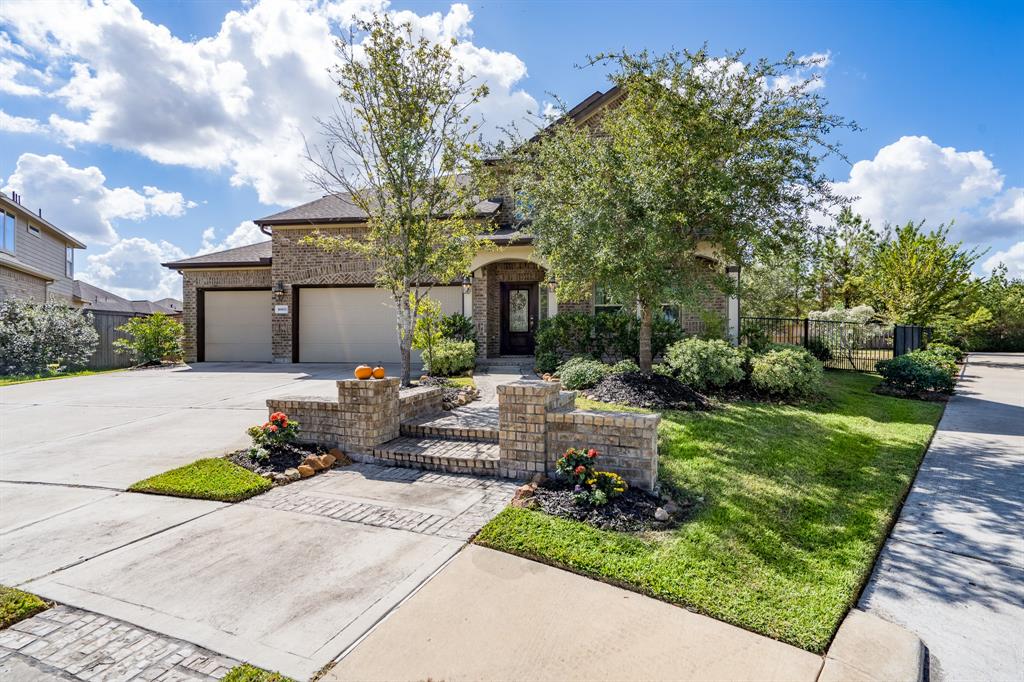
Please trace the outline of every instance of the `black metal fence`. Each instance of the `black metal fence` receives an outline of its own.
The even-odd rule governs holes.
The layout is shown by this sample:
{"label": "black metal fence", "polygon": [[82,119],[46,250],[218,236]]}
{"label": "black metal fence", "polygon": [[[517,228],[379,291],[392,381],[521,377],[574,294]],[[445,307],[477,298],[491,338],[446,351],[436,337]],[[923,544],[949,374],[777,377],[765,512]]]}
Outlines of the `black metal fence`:
{"label": "black metal fence", "polygon": [[876,362],[906,353],[926,345],[931,329],[918,326],[830,321],[802,318],[742,317],[741,322],[741,338],[748,343],[759,337],[772,343],[791,344],[805,347],[821,360],[826,367],[834,369],[874,371]]}

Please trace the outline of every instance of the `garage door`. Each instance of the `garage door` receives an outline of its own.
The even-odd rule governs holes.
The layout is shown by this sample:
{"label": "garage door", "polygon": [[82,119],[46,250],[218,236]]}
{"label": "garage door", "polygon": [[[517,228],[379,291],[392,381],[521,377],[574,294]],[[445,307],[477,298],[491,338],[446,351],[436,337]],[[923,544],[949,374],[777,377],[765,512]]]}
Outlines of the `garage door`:
{"label": "garage door", "polygon": [[204,291],[204,361],[272,361],[271,328],[271,292],[267,290],[252,291]]}
{"label": "garage door", "polygon": [[[400,355],[396,332],[396,315],[390,292],[376,288],[303,288],[299,295],[299,361],[304,362],[400,362]],[[431,288],[430,297],[440,302],[443,314],[461,313],[463,294],[460,286]],[[412,361],[419,362],[418,355]]]}

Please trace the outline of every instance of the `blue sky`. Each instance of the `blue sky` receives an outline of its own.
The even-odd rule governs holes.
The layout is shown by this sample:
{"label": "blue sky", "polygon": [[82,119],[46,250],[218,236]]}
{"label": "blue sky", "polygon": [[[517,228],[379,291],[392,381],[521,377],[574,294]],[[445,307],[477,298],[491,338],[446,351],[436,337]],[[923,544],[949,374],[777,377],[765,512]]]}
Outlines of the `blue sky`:
{"label": "blue sky", "polygon": [[589,54],[604,50],[692,48],[707,42],[713,52],[745,48],[750,57],[827,54],[823,90],[835,112],[856,120],[865,130],[840,136],[851,163],[834,160],[826,168],[841,190],[860,197],[855,207],[878,223],[927,218],[930,224],[956,219],[956,237],[989,250],[987,266],[999,259],[1024,274],[1024,57],[1024,6],[1019,3],[867,3],[471,2],[466,4],[364,0],[332,2],[114,2],[108,5],[7,0],[0,4],[0,186],[20,191],[25,202],[90,244],[78,261],[81,277],[133,298],[177,294],[178,276],[159,268],[158,261],[251,242],[260,237],[248,221],[314,196],[304,180],[297,142],[315,131],[312,116],[330,106],[331,92],[323,71],[332,61],[329,37],[355,12],[385,7],[434,37],[457,36],[464,44],[462,62],[492,85],[492,99],[479,112],[494,126],[543,107],[553,92],[570,104],[608,85],[600,70],[574,68]]}

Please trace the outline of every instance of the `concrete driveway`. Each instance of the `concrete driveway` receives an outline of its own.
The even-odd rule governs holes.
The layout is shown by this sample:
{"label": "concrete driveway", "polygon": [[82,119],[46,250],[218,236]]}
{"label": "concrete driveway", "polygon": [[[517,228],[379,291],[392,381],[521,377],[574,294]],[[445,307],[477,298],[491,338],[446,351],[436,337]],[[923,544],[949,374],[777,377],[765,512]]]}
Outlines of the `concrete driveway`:
{"label": "concrete driveway", "polygon": [[306,680],[341,652],[455,554],[469,536],[510,500],[514,483],[359,465],[301,481],[238,505],[127,493],[124,489],[136,481],[205,456],[218,455],[247,444],[244,428],[265,419],[267,397],[287,395],[334,395],[336,378],[351,376],[351,366],[213,363],[175,370],[132,371],[0,388],[0,583],[22,587],[44,597],[202,646],[215,652]]}

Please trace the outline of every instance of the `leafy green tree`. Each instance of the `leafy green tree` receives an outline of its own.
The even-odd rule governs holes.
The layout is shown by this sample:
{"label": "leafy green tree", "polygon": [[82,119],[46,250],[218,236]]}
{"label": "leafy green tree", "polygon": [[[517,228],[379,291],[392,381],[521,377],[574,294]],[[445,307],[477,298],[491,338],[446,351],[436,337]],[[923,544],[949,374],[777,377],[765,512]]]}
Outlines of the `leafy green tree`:
{"label": "leafy green tree", "polygon": [[[791,56],[779,62],[743,62],[741,52],[715,57],[703,50],[652,56],[648,52],[598,55],[590,63],[611,67],[621,97],[589,126],[576,126],[565,116],[515,152],[515,186],[521,190],[521,207],[530,219],[537,249],[553,268],[559,297],[570,300],[589,296],[596,281],[616,300],[635,302],[640,317],[639,366],[649,372],[652,364],[652,319],[663,302],[698,299],[696,289],[728,286],[723,277],[709,284],[705,264],[696,256],[711,244],[724,262],[745,262],[751,254],[801,240],[807,229],[809,210],[828,210],[840,201],[818,169],[822,157],[838,150],[828,138],[833,129],[851,124],[826,111],[827,103],[798,73],[807,64]],[[795,79],[793,86],[781,86],[782,76]]]}
{"label": "leafy green tree", "polygon": [[756,262],[742,270],[740,286],[741,308],[742,315],[756,317],[802,317],[815,307],[815,288],[809,259],[801,249],[788,249],[777,253],[766,253]]}
{"label": "leafy green tree", "polygon": [[354,32],[336,44],[339,61],[333,72],[339,91],[337,111],[328,119],[318,120],[326,143],[307,152],[312,181],[328,194],[344,194],[368,216],[367,229],[356,235],[342,236],[317,233],[302,240],[330,252],[349,251],[374,261],[378,286],[390,290],[397,313],[396,325],[402,360],[401,384],[409,385],[411,345],[415,320],[432,283],[448,283],[467,272],[483,227],[476,222],[474,206],[486,193],[481,186],[486,175],[477,164],[479,123],[473,123],[468,111],[488,94],[487,86],[476,83],[452,57],[457,44],[434,44],[421,35],[415,36],[410,24],[396,25],[388,15],[377,15],[358,23]]}
{"label": "leafy green tree", "polygon": [[423,298],[419,304],[419,311],[413,333],[412,348],[424,352],[427,367],[434,365],[433,351],[443,337],[441,304],[432,298]]}
{"label": "leafy green tree", "polygon": [[56,301],[41,303],[12,298],[0,302],[0,374],[30,374],[41,373],[56,365],[58,369],[82,367],[86,364],[95,352],[99,336],[93,324],[93,318],[91,314]]}
{"label": "leafy green tree", "polygon": [[931,325],[944,316],[955,316],[964,300],[972,296],[977,285],[971,271],[981,254],[975,249],[964,251],[961,243],[948,241],[949,228],[943,225],[930,232],[924,232],[924,220],[918,223],[910,222],[890,232],[875,251],[871,267],[865,280],[868,292],[879,312],[895,323]]}
{"label": "leafy green tree", "polygon": [[183,354],[181,343],[183,336],[183,324],[163,313],[156,313],[151,315],[135,317],[116,329],[126,334],[128,338],[116,339],[113,343],[114,348],[131,354],[138,364],[157,363],[165,359],[180,360]]}
{"label": "leafy green tree", "polygon": [[823,310],[833,307],[851,308],[863,302],[865,294],[865,279],[880,237],[868,221],[856,214],[848,207],[843,207],[832,229],[828,230],[816,248],[813,273],[818,297],[818,309]]}

